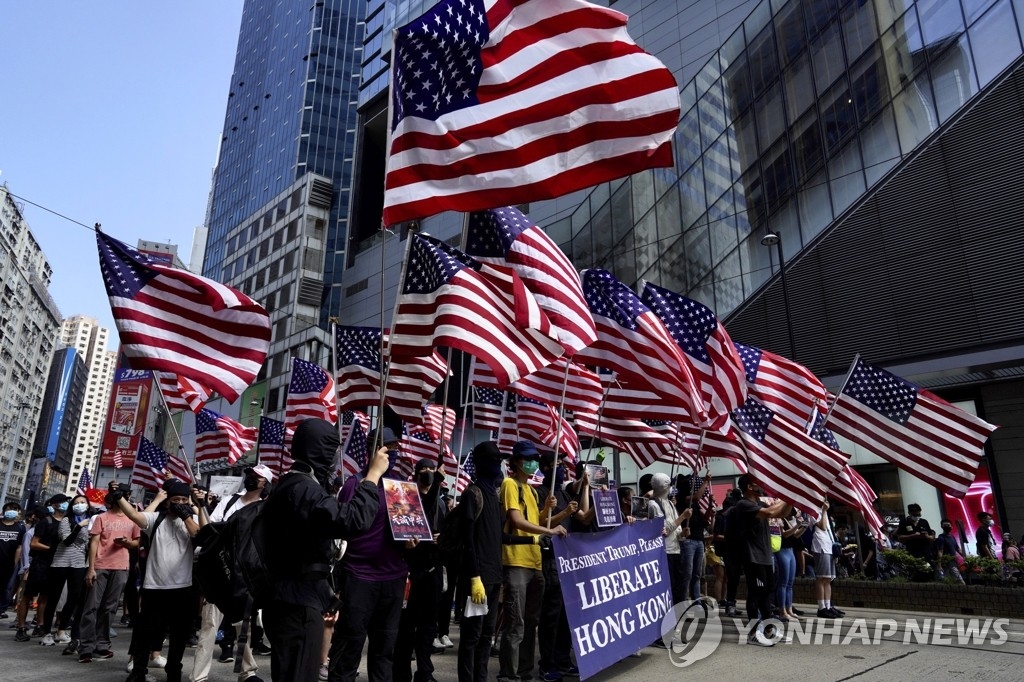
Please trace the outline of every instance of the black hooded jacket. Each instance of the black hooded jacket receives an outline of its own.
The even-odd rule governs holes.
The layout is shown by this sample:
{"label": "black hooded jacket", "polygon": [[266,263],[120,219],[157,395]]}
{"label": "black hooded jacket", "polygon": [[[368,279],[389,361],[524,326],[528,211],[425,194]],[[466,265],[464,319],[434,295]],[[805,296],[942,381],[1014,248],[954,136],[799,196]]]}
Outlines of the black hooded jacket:
{"label": "black hooded jacket", "polygon": [[295,463],[290,471],[284,475],[265,501],[263,510],[268,566],[275,579],[274,600],[325,611],[334,597],[327,579],[333,552],[333,539],[350,537],[369,528],[379,509],[377,486],[365,481],[360,483],[353,498],[348,503],[341,503],[324,489],[319,480],[325,480],[333,465],[339,443],[337,427],[321,419],[309,419],[299,425],[292,440],[292,453]]}

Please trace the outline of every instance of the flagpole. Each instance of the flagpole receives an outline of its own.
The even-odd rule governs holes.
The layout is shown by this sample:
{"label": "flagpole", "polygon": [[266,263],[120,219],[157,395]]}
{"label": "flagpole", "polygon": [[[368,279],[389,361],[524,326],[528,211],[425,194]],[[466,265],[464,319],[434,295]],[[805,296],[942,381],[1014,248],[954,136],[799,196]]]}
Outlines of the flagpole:
{"label": "flagpole", "polygon": [[617,383],[613,372],[610,378],[608,385],[604,388],[596,417],[597,425],[596,434],[591,437],[594,439],[601,440],[602,423],[601,419],[607,396],[610,391],[611,386],[611,382],[615,381]]}
{"label": "flagpole", "polygon": [[379,447],[380,440],[382,436],[383,414],[385,403],[386,387],[390,372],[389,356],[386,359],[385,350],[389,353],[390,343],[390,334],[393,334],[397,315],[398,303],[402,293],[407,272],[407,265],[411,248],[411,243],[415,235],[410,231],[407,237],[396,295],[396,301],[392,313],[392,320],[387,346],[384,341],[385,336],[383,322],[383,242],[382,246],[381,305],[381,376],[379,410],[377,416],[377,426],[369,452],[376,452]]}
{"label": "flagpole", "polygon": [[[676,429],[676,439],[672,449],[673,455],[670,471],[670,479],[674,480],[676,464],[681,458],[679,451],[680,442],[682,433],[678,426]],[[703,429],[700,436],[703,441]]]}
{"label": "flagpole", "polygon": [[158,392],[166,415],[178,444],[178,450],[181,454],[187,471],[192,479],[193,484],[198,484],[198,480],[190,463],[182,443],[177,427],[173,421],[170,410],[167,404],[166,399],[160,386],[159,381],[157,381]]}
{"label": "flagpole", "polygon": [[505,424],[504,416],[507,405],[507,391],[502,391],[501,406],[502,406],[501,413],[499,417],[499,427],[497,431],[497,436],[495,440],[496,443],[500,443]]}
{"label": "flagpole", "polygon": [[[339,443],[341,443],[343,433],[342,414],[338,409],[339,401],[339,386],[337,366],[337,330],[338,318],[333,316],[329,318],[330,323],[331,345],[331,371],[334,382],[334,394],[335,406],[337,417],[337,426],[339,439]],[[383,294],[380,299],[383,300]]]}
{"label": "flagpole", "polygon": [[[452,359],[452,348],[448,345],[446,362],[447,369],[444,381],[444,386],[442,398],[442,417],[438,451],[437,468],[443,470],[444,436],[445,432],[448,406],[447,405],[451,378],[452,374],[450,370]],[[463,222],[460,237],[460,251],[464,251],[467,238],[468,225],[470,213],[463,213]]]}
{"label": "flagpole", "polygon": [[[857,352],[853,360],[846,376],[839,390],[836,394],[835,399],[830,405],[820,424],[821,426],[825,425],[829,418],[842,393],[845,389],[850,380],[855,369],[861,357]],[[813,418],[807,429],[808,436],[813,429]]]}
{"label": "flagpole", "polygon": [[[566,357],[566,364],[558,412],[558,420],[556,428],[556,437],[554,447],[555,454],[551,476],[551,486],[549,496],[554,497],[555,493],[556,477],[555,473],[558,465],[559,454],[560,450],[564,408],[571,361]],[[547,527],[551,529],[552,516],[549,512],[547,520]]]}

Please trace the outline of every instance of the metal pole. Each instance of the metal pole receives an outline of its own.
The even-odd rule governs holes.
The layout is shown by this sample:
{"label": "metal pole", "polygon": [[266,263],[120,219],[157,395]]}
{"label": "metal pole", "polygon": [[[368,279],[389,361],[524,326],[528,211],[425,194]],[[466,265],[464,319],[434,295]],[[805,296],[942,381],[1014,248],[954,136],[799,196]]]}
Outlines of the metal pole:
{"label": "metal pole", "polygon": [[23,424],[24,414],[24,410],[30,405],[23,402],[18,405],[19,415],[16,424],[12,447],[4,480],[2,491],[0,494],[0,500],[6,505],[10,481],[13,471],[13,465],[18,453],[20,438]]}
{"label": "metal pole", "polygon": [[783,292],[785,313],[790,349],[790,359],[797,362],[797,350],[795,342],[795,337],[792,324],[790,303],[785,274],[785,264],[781,237],[776,242],[776,246],[778,255],[780,272],[780,278]]}

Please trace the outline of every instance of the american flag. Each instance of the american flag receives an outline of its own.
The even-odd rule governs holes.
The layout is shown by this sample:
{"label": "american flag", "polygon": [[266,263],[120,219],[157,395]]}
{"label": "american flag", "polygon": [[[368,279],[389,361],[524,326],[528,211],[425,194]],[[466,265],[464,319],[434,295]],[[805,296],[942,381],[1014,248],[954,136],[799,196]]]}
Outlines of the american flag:
{"label": "american flag", "polygon": [[345,476],[357,475],[368,466],[367,451],[368,446],[367,437],[370,421],[368,416],[363,413],[355,411],[347,411],[343,414],[342,421],[344,431],[341,464],[339,468],[340,473]]}
{"label": "american flag", "polygon": [[628,378],[636,387],[649,390],[655,394],[660,402],[682,409],[692,423],[705,426],[709,419],[697,384],[691,372],[690,363],[676,344],[665,325],[640,299],[631,289],[604,270],[589,269],[582,272],[584,293],[598,329],[598,341],[574,356],[576,361],[606,368]]}
{"label": "american flag", "polygon": [[435,345],[456,348],[478,357],[490,366],[502,385],[506,384],[549,364],[562,354],[562,347],[551,335],[551,324],[513,270],[479,263],[445,243],[423,235],[412,235],[407,268],[398,302],[390,346],[391,358],[397,359],[409,356],[430,356]]}
{"label": "american flag", "polygon": [[603,414],[613,417],[619,417],[627,419],[655,419],[690,423],[690,410],[665,402],[658,394],[637,386],[638,382],[632,377],[622,377],[611,374],[602,374],[601,379],[605,386]]}
{"label": "american flag", "polygon": [[505,400],[505,392],[499,389],[473,387],[474,400],[472,406],[473,424],[474,428],[484,430],[497,430],[501,428],[502,411]]}
{"label": "american flag", "polygon": [[[882,532],[883,521],[873,503],[879,497],[869,485],[851,465],[847,464],[837,477],[830,491],[831,496],[853,508],[859,510],[870,529],[877,534]],[[824,418],[820,412],[815,411],[808,436],[837,451],[841,451],[840,445],[832,432],[826,427]]]}
{"label": "american flag", "polygon": [[293,357],[291,376],[286,403],[285,423],[287,428],[294,429],[302,422],[310,418],[319,418],[337,424],[337,410],[334,379],[324,370],[314,363]]}
{"label": "american flag", "polygon": [[196,439],[195,462],[207,464],[223,459],[229,465],[234,465],[245,453],[256,445],[258,429],[254,427],[247,427],[234,420],[203,407],[196,416]]}
{"label": "american flag", "polygon": [[663,322],[678,346],[686,355],[711,419],[710,429],[722,429],[728,421],[730,411],[744,404],[747,394],[746,375],[743,364],[731,339],[712,311],[705,305],[669,290],[646,283],[641,298]]}
{"label": "american flag", "polygon": [[456,482],[456,493],[460,495],[464,492],[465,488],[476,478],[474,459],[470,453],[460,468]]}
{"label": "american flag", "polygon": [[744,405],[732,411],[731,418],[738,436],[745,448],[749,471],[756,480],[777,496],[801,510],[816,516],[820,513],[821,506],[840,471],[848,464],[849,456],[826,446],[808,436],[799,428],[779,418],[769,409],[753,398],[748,398]]}
{"label": "american flag", "polygon": [[637,419],[608,418],[602,414],[599,420],[595,413],[576,413],[574,417],[576,428],[580,435],[587,435],[599,438],[600,440],[628,453],[641,468],[649,466],[658,461],[672,462],[676,444],[675,439]]}
{"label": "american flag", "polygon": [[335,333],[335,344],[338,399],[338,410],[345,410],[379,404],[381,361],[381,332],[380,328],[349,326],[337,326]]}
{"label": "american flag", "polygon": [[424,406],[421,424],[407,424],[401,446],[401,459],[409,465],[409,474],[413,473],[411,467],[419,459],[429,459],[436,463],[439,449],[439,444],[442,440],[442,421],[444,425],[442,472],[446,475],[456,476],[458,464],[450,448],[455,426],[456,415],[453,409],[434,404]]}
{"label": "american flag", "polygon": [[518,395],[506,391],[504,398],[499,426],[494,438],[500,450],[509,454],[513,446],[520,439],[518,419],[517,415]]}
{"label": "american flag", "polygon": [[747,454],[739,438],[737,430],[731,426],[723,431],[700,430],[684,424],[674,425],[682,432],[683,442],[689,457],[704,459],[716,457],[730,460],[742,473],[747,473]]}
{"label": "american flag", "polygon": [[470,214],[466,238],[467,254],[483,262],[511,266],[534,295],[555,328],[557,336],[569,356],[597,340],[594,321],[583,295],[579,274],[565,255],[548,235],[516,208],[506,207]]}
{"label": "american flag", "polygon": [[156,372],[159,389],[162,393],[169,410],[187,410],[195,412],[203,408],[210,397],[210,391],[197,382],[182,376],[164,372]]}
{"label": "american flag", "polygon": [[670,141],[679,121],[679,88],[669,69],[635,45],[626,30],[626,15],[579,0],[444,0],[395,33],[392,80],[392,139],[385,180],[384,223],[388,225],[449,210],[470,211],[551,198],[650,168],[672,166]]}
{"label": "american flag", "polygon": [[394,358],[390,360],[385,400],[395,413],[406,422],[418,423],[422,416],[422,410],[438,387],[450,373],[445,359],[436,351],[429,356]]}
{"label": "american flag", "polygon": [[286,445],[286,440],[290,440],[291,430],[287,431],[283,422],[266,417],[261,415],[259,428],[257,448],[258,462],[269,467],[274,474],[278,477],[290,469],[294,460],[288,454],[290,450]]}
{"label": "american flag", "polygon": [[173,373],[208,386],[232,402],[254,381],[266,358],[271,334],[269,317],[262,307],[239,291],[189,272],[157,263],[126,244],[97,231],[100,266],[123,352],[129,357],[133,368]]}
{"label": "american flag", "polygon": [[82,469],[82,471],[76,489],[76,494],[81,495],[85,495],[88,490],[92,488],[91,476],[88,467]]}
{"label": "american flag", "polygon": [[990,433],[998,428],[893,374],[865,363],[857,358],[845,387],[837,398],[828,423],[832,430],[947,493],[959,497],[963,496],[974,479]]}
{"label": "american flag", "polygon": [[[549,365],[510,384],[507,389],[522,396],[557,406],[562,398],[563,381],[565,388],[564,409],[568,411],[591,411],[596,412],[601,402],[602,392],[601,381],[596,373],[563,357]],[[471,363],[470,376],[470,383],[479,388],[500,389],[497,379],[488,366],[474,358]],[[566,378],[566,364],[570,368]]]}
{"label": "american flag", "polygon": [[[542,450],[557,451],[567,454],[570,462],[576,462],[580,449],[579,439],[571,425],[550,405],[522,396],[517,396],[516,417],[517,429],[520,436],[532,440]],[[561,438],[557,441],[559,422],[561,422]]]}
{"label": "american flag", "polygon": [[140,485],[151,490],[158,490],[165,481],[165,473],[169,471],[174,478],[187,482],[191,482],[185,463],[178,458],[167,453],[162,449],[142,436],[131,478],[131,483]]}
{"label": "american flag", "polygon": [[820,407],[827,405],[828,391],[812,372],[802,365],[767,351],[739,343],[733,343],[744,366],[748,395],[756,398],[777,415],[804,429]]}

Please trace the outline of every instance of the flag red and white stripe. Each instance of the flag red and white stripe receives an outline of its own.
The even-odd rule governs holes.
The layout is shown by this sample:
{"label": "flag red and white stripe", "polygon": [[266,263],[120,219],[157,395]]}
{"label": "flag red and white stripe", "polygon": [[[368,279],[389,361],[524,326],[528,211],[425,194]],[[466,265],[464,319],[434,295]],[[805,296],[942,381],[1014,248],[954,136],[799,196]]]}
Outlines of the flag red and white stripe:
{"label": "flag red and white stripe", "polygon": [[[516,406],[516,417],[517,429],[520,437],[533,441],[540,450],[556,451],[567,454],[570,463],[574,463],[578,457],[580,449],[579,439],[574,429],[565,419],[561,418],[554,407],[519,395]],[[562,423],[559,435],[559,422]]]}
{"label": "flag red and white stripe", "polygon": [[860,512],[869,528],[878,536],[884,526],[884,522],[874,506],[874,502],[878,497],[874,490],[855,469],[848,465],[840,472],[833,484],[829,495]]}
{"label": "flag red and white stripe", "polygon": [[[558,407],[561,401],[564,381],[565,389],[564,410],[573,412],[578,411],[596,412],[601,402],[602,393],[601,380],[595,372],[563,357],[558,359],[551,364],[510,384],[507,389],[522,396]],[[497,379],[488,366],[474,358],[471,363],[470,383],[479,388],[500,389]],[[566,365],[570,368],[566,378]]]}
{"label": "flag red and white stripe", "polygon": [[337,424],[337,410],[335,384],[334,380],[325,370],[314,363],[293,357],[291,375],[286,402],[285,427],[294,430],[301,422],[311,418],[323,419],[333,424]]}
{"label": "flag red and white stripe", "polygon": [[170,373],[156,372],[159,389],[162,393],[169,410],[187,410],[195,412],[203,408],[210,398],[210,391],[196,381]]}
{"label": "flag red and white stripe", "polygon": [[659,461],[672,463],[677,443],[673,438],[649,426],[639,419],[608,418],[602,414],[599,421],[597,415],[592,413],[576,413],[573,417],[578,434],[596,437],[628,453],[641,468],[649,466]]}
{"label": "flag red and white stripe", "polygon": [[679,120],[680,100],[675,77],[659,60],[641,50],[628,35],[626,15],[580,0],[481,0],[444,0],[396,32],[393,51],[391,144],[385,178],[384,224],[389,225],[449,210],[466,212],[551,198],[650,168],[672,166],[671,139]]}
{"label": "flag red and white stripe", "polygon": [[745,371],[748,395],[757,399],[776,414],[802,429],[806,429],[809,422],[819,409],[827,406],[828,391],[812,372],[804,366],[776,354],[750,346],[733,342],[743,364]]}
{"label": "flag red and white stripe", "polygon": [[132,368],[173,373],[201,383],[233,402],[255,379],[266,358],[271,336],[269,316],[259,304],[235,289],[184,270],[157,263],[126,244],[97,231],[100,266],[123,352],[130,359]]}
{"label": "flag red and white stripe", "polygon": [[421,421],[424,407],[450,372],[446,360],[436,351],[430,355],[395,358],[390,360],[385,401],[399,417],[408,422],[417,423]]}
{"label": "flag red and white stripe", "polygon": [[247,427],[232,419],[205,408],[196,415],[196,439],[195,462],[206,464],[224,460],[227,465],[233,465],[249,450],[256,446],[259,430],[255,427]]}

